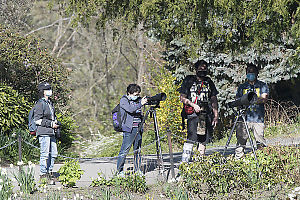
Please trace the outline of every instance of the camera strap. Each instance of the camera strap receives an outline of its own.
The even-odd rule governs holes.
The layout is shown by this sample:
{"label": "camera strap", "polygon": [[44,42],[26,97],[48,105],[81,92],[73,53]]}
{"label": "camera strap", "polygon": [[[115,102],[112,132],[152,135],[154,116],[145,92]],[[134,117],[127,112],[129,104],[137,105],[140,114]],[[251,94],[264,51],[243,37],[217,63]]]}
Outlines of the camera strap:
{"label": "camera strap", "polygon": [[200,92],[201,93],[204,81],[202,81],[200,89],[198,91],[198,95],[197,95],[195,100],[194,103],[195,104],[196,104],[198,97],[199,94],[200,96]]}

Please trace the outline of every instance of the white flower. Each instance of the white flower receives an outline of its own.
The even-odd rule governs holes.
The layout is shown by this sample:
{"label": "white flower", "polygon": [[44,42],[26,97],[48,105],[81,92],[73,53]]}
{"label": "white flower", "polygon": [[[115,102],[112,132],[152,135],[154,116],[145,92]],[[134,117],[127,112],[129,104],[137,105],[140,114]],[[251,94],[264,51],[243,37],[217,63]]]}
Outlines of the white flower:
{"label": "white flower", "polygon": [[15,166],[12,164],[10,164],[10,168],[13,168]]}
{"label": "white flower", "polygon": [[56,188],[58,189],[59,192],[61,189],[61,187]]}
{"label": "white flower", "polygon": [[83,200],[83,196],[80,196],[80,199]]}
{"label": "white flower", "polygon": [[10,136],[15,137],[16,135],[16,133],[14,133]]}
{"label": "white flower", "polygon": [[0,179],[0,183],[4,182],[2,181],[4,180]]}
{"label": "white flower", "polygon": [[78,194],[76,194],[76,198],[79,198],[80,195]]}
{"label": "white flower", "polygon": [[3,186],[1,184],[0,187],[0,192],[2,190]]}
{"label": "white flower", "polygon": [[30,161],[28,161],[28,165],[31,165],[33,163]]}
{"label": "white flower", "polygon": [[45,194],[47,191],[45,187],[43,191]]}
{"label": "white flower", "polygon": [[25,163],[22,161],[18,161],[17,164],[19,166],[21,166]]}
{"label": "white flower", "polygon": [[7,173],[6,169],[4,168],[2,168],[1,175],[6,175]]}
{"label": "white flower", "polygon": [[17,193],[14,193],[13,197],[14,196],[15,199],[17,197]]}
{"label": "white flower", "polygon": [[63,200],[66,200],[66,198],[63,198]]}

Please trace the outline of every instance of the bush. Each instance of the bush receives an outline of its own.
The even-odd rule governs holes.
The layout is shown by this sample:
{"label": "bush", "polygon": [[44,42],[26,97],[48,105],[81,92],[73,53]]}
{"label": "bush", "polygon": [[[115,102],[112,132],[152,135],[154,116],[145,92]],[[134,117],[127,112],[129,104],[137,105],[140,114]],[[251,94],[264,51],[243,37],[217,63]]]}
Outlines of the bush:
{"label": "bush", "polygon": [[103,177],[101,173],[98,173],[99,177],[97,179],[93,180],[91,185],[92,187],[105,186],[112,186],[118,188],[120,188],[125,191],[128,190],[134,192],[136,192],[145,193],[148,188],[146,184],[145,176],[142,176],[136,173],[132,173],[126,174],[126,176],[125,177],[121,177],[115,176],[108,180]]}
{"label": "bush", "polygon": [[76,181],[79,180],[84,172],[80,168],[80,164],[79,166],[78,161],[72,160],[68,160],[70,161],[66,161],[64,165],[58,170],[59,176],[59,181],[62,182],[63,185],[67,187],[72,187],[76,185]]}
{"label": "bush", "polygon": [[13,133],[9,132],[15,128],[25,128],[27,123],[27,119],[28,113],[33,104],[28,101],[20,94],[15,90],[10,87],[3,84],[0,84],[0,125],[1,129],[0,130],[2,134],[11,134]]}
{"label": "bush", "polygon": [[299,184],[300,167],[299,164],[300,153],[299,148],[295,147],[270,147],[256,151],[257,156],[259,163],[259,168],[257,168],[257,162],[252,154],[247,154],[243,159],[235,160],[230,157],[224,157],[218,153],[206,157],[202,157],[198,155],[195,156],[195,162],[188,164],[182,164],[180,167],[184,179],[183,183],[187,189],[199,195],[204,193],[215,194],[225,194],[234,191],[240,192],[243,191],[247,191],[252,192],[259,189],[270,189],[280,183],[284,183],[290,186],[294,184]]}

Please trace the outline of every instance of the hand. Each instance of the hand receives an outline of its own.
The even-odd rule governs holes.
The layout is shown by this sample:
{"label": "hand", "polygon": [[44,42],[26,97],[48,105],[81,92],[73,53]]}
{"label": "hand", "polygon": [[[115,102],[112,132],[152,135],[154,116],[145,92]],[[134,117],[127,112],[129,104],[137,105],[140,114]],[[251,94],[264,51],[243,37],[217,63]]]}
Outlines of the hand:
{"label": "hand", "polygon": [[52,123],[52,128],[56,129],[59,128],[59,125],[55,124],[57,123],[55,122]]}
{"label": "hand", "polygon": [[194,108],[194,109],[196,113],[200,112],[201,110],[199,106],[200,105],[195,104],[194,103],[192,107]]}
{"label": "hand", "polygon": [[147,103],[147,99],[145,95],[141,100],[141,104],[144,105]]}
{"label": "hand", "polygon": [[218,122],[218,118],[216,117],[214,117],[212,123],[213,128],[215,128]]}

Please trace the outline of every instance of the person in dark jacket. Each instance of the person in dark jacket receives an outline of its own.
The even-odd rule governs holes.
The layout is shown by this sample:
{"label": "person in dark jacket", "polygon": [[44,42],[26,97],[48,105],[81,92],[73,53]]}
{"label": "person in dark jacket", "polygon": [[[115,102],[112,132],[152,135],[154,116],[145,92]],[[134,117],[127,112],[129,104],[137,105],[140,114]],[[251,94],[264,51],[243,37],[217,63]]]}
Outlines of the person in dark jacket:
{"label": "person in dark jacket", "polygon": [[51,84],[44,82],[39,84],[38,88],[39,92],[39,98],[40,98],[35,107],[34,114],[34,120],[37,126],[37,130],[36,134],[39,140],[40,146],[40,178],[44,178],[51,179],[53,176],[52,169],[53,171],[54,161],[58,154],[55,134],[58,130],[59,126],[59,123],[56,118],[55,111],[54,107],[50,99],[52,93]]}
{"label": "person in dark jacket", "polygon": [[118,175],[124,177],[124,165],[126,156],[130,150],[132,143],[134,147],[134,171],[140,173],[141,160],[140,156],[140,152],[142,141],[142,135],[141,130],[138,134],[138,129],[142,121],[142,112],[141,107],[147,103],[147,98],[145,97],[141,98],[139,97],[141,90],[140,86],[136,84],[130,84],[127,88],[127,95],[124,95],[120,100],[121,115],[121,119],[125,118],[124,119],[122,124],[123,136],[123,140],[121,148],[119,154],[117,162],[117,171]]}
{"label": "person in dark jacket", "polygon": [[180,94],[180,100],[184,105],[187,121],[187,141],[185,142],[183,147],[182,162],[189,162],[193,150],[193,146],[196,142],[197,146],[200,155],[205,155],[206,145],[209,141],[210,133],[215,126],[218,122],[218,105],[217,96],[218,92],[212,80],[207,76],[208,70],[208,63],[203,60],[199,60],[194,64],[194,68],[197,74],[193,75],[189,75],[185,77],[179,90]]}

